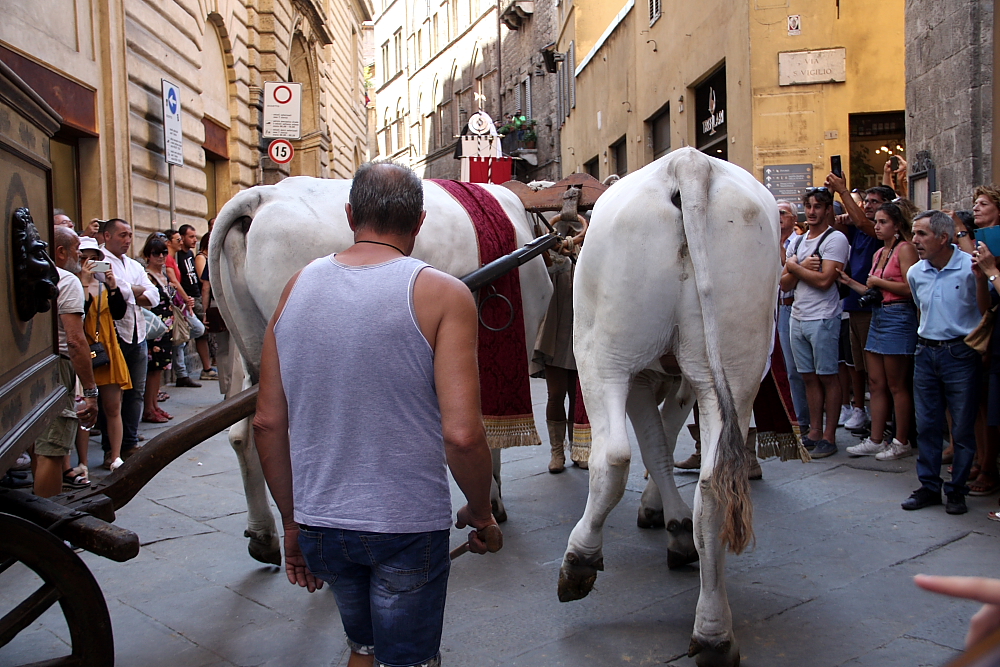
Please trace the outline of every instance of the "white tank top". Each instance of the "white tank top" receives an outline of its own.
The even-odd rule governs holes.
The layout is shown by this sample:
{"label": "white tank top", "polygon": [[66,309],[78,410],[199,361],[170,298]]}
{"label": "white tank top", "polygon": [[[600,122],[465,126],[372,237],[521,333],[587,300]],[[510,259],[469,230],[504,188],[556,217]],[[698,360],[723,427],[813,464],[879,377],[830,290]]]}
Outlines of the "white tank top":
{"label": "white tank top", "polygon": [[440,414],[433,374],[433,351],[418,326],[413,307],[413,286],[419,272],[429,265],[408,256],[377,265],[346,266],[331,256],[312,261],[301,273],[275,326],[281,378],[288,405],[295,522],[307,525],[368,532],[409,533],[450,529],[451,505]]}

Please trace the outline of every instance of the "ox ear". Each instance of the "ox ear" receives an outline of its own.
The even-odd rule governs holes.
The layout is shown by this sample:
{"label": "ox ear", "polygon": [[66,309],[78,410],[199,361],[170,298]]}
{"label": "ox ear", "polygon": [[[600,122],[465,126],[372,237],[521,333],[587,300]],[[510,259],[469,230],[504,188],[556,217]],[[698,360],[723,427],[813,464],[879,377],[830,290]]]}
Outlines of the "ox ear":
{"label": "ox ear", "polygon": [[671,201],[674,206],[680,209],[682,208],[681,195],[679,190],[671,197]]}

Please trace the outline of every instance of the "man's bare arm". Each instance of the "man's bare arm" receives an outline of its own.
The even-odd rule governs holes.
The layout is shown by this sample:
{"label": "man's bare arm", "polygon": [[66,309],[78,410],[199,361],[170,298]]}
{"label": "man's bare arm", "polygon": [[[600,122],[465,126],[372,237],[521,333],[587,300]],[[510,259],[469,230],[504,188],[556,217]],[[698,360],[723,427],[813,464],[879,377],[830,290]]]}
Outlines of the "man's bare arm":
{"label": "man's bare arm", "polygon": [[[464,284],[452,277],[433,270],[423,270],[414,286],[414,300],[419,321],[434,351],[435,384],[441,413],[443,433],[448,464],[457,483],[469,502],[459,517],[460,521],[479,529],[494,523],[489,498],[492,474],[492,461],[486,439],[481,410],[477,352],[478,317],[475,300]],[[436,324],[431,331],[426,331],[431,324]]]}
{"label": "man's bare arm", "polygon": [[[60,314],[60,319],[66,334],[69,357],[81,384],[84,389],[95,389],[96,385],[90,353],[90,349],[84,333],[83,316],[79,314]],[[86,406],[85,410],[77,414],[85,425],[89,426],[96,422],[98,405],[96,397],[84,398]]]}
{"label": "man's bare arm", "polygon": [[[802,265],[792,263],[786,264],[786,270],[800,280],[814,287],[824,290],[829,289],[836,281],[838,276],[838,272],[843,268],[844,264],[833,260],[822,260],[822,264],[820,270],[813,270]],[[804,261],[808,262],[814,258],[811,257]]]}
{"label": "man's bare arm", "polygon": [[829,189],[835,191],[840,197],[846,212],[850,219],[851,223],[860,230],[873,238],[877,238],[873,222],[868,219],[864,212],[857,204],[851,196],[846,184],[846,180],[831,173],[827,178],[825,184]]}
{"label": "man's bare arm", "polygon": [[322,587],[322,582],[308,571],[298,545],[299,528],[294,519],[294,507],[288,426],[288,407],[281,380],[280,367],[274,330],[275,323],[279,318],[289,294],[299,274],[297,272],[286,286],[279,303],[268,325],[263,344],[258,397],[255,417],[253,423],[255,442],[265,479],[281,515],[284,532],[285,560],[286,575],[291,583],[307,588],[311,592]]}

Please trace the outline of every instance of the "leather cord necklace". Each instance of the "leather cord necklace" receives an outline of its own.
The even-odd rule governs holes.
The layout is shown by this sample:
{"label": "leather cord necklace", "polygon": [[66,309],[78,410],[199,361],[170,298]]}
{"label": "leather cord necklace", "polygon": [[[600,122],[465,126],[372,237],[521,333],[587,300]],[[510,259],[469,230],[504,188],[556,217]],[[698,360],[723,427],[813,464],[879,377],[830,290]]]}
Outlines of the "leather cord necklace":
{"label": "leather cord necklace", "polygon": [[401,249],[394,245],[382,242],[367,240],[358,240],[354,243],[363,243],[379,245],[386,246],[394,249],[401,253],[404,256],[408,256]]}

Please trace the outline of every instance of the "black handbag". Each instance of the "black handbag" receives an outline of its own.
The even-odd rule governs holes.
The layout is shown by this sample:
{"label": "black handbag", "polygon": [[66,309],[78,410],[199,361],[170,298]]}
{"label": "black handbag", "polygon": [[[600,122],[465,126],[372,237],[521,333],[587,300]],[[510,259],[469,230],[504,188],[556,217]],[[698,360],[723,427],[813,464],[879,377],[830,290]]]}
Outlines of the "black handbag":
{"label": "black handbag", "polygon": [[100,306],[101,288],[99,283],[98,287],[97,306],[97,318],[95,321],[95,342],[90,345],[90,352],[93,368],[96,369],[110,364],[110,358],[105,347],[99,339],[99,324]]}

